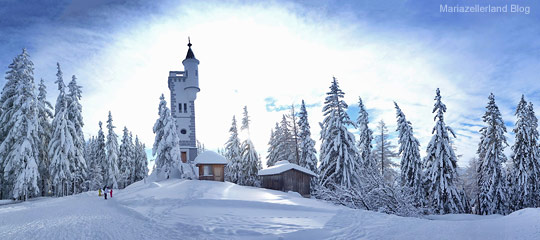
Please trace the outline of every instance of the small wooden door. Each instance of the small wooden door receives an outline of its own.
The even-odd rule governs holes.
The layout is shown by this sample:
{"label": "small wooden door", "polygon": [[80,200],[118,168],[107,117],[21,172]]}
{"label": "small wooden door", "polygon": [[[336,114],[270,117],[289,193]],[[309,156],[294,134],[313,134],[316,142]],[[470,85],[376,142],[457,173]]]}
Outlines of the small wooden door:
{"label": "small wooden door", "polygon": [[187,152],[181,152],[181,161],[184,163],[188,162],[187,161]]}

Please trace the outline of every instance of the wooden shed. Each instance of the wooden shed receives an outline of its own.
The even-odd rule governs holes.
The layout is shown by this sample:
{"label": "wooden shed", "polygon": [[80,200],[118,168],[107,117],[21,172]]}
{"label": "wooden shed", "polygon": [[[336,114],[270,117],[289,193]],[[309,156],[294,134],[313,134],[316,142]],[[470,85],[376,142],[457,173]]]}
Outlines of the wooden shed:
{"label": "wooden shed", "polygon": [[226,158],[212,151],[205,151],[197,156],[194,161],[199,170],[199,180],[224,181],[224,167],[226,166],[227,162]]}
{"label": "wooden shed", "polygon": [[279,161],[273,166],[259,171],[258,175],[262,177],[262,187],[264,188],[283,191],[285,192],[290,191],[298,192],[305,197],[310,197],[310,182],[312,177],[316,177],[315,173],[305,168],[295,164],[290,163],[287,161]]}

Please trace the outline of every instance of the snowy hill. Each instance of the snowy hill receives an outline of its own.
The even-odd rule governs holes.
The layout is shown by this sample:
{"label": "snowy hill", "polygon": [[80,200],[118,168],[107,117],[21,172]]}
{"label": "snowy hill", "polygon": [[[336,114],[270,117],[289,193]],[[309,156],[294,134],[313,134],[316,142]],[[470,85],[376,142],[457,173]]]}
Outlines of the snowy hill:
{"label": "snowy hill", "polygon": [[97,196],[97,192],[90,192],[62,198],[41,198],[21,203],[0,205],[0,236],[4,239],[540,239],[540,209],[525,209],[506,216],[493,215],[489,216],[461,215],[430,216],[426,219],[408,218],[360,210],[353,210],[329,204],[318,200],[302,198],[297,193],[287,193],[220,182],[180,180],[169,180],[161,182],[145,184],[138,182],[123,190],[114,191],[112,199],[105,200]]}

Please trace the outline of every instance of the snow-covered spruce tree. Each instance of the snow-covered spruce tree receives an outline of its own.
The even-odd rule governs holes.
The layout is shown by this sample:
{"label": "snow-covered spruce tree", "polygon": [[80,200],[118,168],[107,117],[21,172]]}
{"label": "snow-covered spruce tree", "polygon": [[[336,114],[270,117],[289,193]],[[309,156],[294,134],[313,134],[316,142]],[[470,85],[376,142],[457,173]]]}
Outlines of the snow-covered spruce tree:
{"label": "snow-covered spruce tree", "polygon": [[180,172],[180,178],[193,178],[192,170],[189,168],[189,164],[180,164],[180,156],[179,139],[176,127],[175,121],[171,115],[163,94],[160,96],[159,113],[159,117],[154,125],[153,130],[156,135],[153,147],[153,155],[156,156],[155,165],[159,178],[169,178],[172,172],[177,168]]}
{"label": "snow-covered spruce tree", "polygon": [[439,89],[437,87],[433,112],[437,114],[434,119],[436,122],[432,132],[434,134],[427,147],[427,154],[425,158],[425,182],[427,198],[427,204],[436,212],[440,214],[453,213],[460,213],[464,212],[464,204],[462,201],[462,191],[457,188],[456,183],[458,179],[457,170],[457,160],[454,151],[450,145],[449,132],[455,137],[452,129],[445,124],[444,119],[444,114],[446,111],[446,106],[441,101],[441,97]]}
{"label": "snow-covered spruce tree", "polygon": [[278,156],[278,145],[277,136],[276,136],[279,131],[279,125],[277,122],[276,125],[274,129],[271,129],[271,133],[269,142],[268,143],[268,152],[267,159],[266,163],[268,167],[274,166],[276,162],[279,161]]}
{"label": "snow-covered spruce tree", "polygon": [[98,135],[96,139],[96,143],[94,149],[94,153],[96,165],[93,169],[94,173],[94,180],[97,184],[101,184],[98,188],[102,188],[107,184],[106,180],[108,179],[108,174],[107,170],[109,165],[108,160],[106,153],[106,143],[101,121],[98,122],[99,126]]}
{"label": "snow-covered spruce tree", "polygon": [[388,131],[386,125],[382,119],[377,126],[377,131],[375,136],[375,140],[376,144],[372,152],[373,161],[375,161],[378,168],[386,183],[392,185],[397,176],[397,172],[392,167],[398,167],[398,165],[392,161],[392,158],[398,157],[394,150],[396,146],[391,143],[388,139]]}
{"label": "snow-covered spruce tree", "polygon": [[15,85],[14,94],[5,99],[4,104],[12,106],[9,109],[2,107],[2,118],[7,125],[2,125],[4,136],[3,142],[0,145],[0,158],[3,160],[4,172],[2,185],[6,185],[6,191],[10,197],[25,200],[29,197],[37,196],[40,192],[38,182],[40,177],[38,168],[39,162],[39,152],[38,115],[37,98],[35,94],[35,86],[33,74],[33,64],[24,48],[22,53],[15,58],[13,62],[9,67],[6,78],[8,81],[13,80]]}
{"label": "snow-covered spruce tree", "polygon": [[134,143],[133,139],[133,135],[131,131],[129,133],[129,138],[128,143],[129,147],[129,159],[130,157],[129,166],[129,173],[128,180],[127,184],[129,185],[135,182],[138,160],[138,151]]}
{"label": "snow-covered spruce tree", "polygon": [[38,135],[40,140],[39,145],[39,170],[41,178],[39,185],[43,196],[48,192],[50,179],[49,172],[50,161],[48,157],[48,146],[51,138],[52,132],[52,127],[51,123],[53,116],[53,111],[51,103],[47,101],[47,91],[43,79],[41,79],[38,89],[37,105],[38,109]]}
{"label": "snow-covered spruce tree", "polygon": [[97,150],[98,146],[98,140],[93,137],[89,142],[88,140],[87,149],[85,155],[85,160],[87,160],[88,166],[88,174],[89,190],[95,190],[100,189],[103,185],[102,159],[98,159],[98,155],[99,155]]}
{"label": "snow-covered spruce tree", "polygon": [[530,126],[530,142],[533,150],[531,153],[531,163],[530,167],[531,173],[530,185],[532,196],[531,195],[532,201],[532,207],[540,207],[540,150],[538,144],[539,133],[538,130],[538,119],[535,114],[532,102],[529,102],[528,107],[528,115]]}
{"label": "snow-covered spruce tree", "polygon": [[359,132],[358,147],[359,158],[364,169],[375,169],[377,164],[373,161],[371,157],[373,134],[372,130],[370,130],[368,125],[369,123],[369,117],[365,107],[360,96],[359,99],[359,114],[357,120],[357,124]]}
{"label": "snow-covered spruce tree", "polygon": [[[318,160],[316,155],[315,142],[311,137],[310,126],[308,120],[308,116],[304,101],[303,99],[300,109],[298,122],[299,134],[299,138],[300,156],[299,165],[308,169],[318,174],[317,164]],[[319,180],[314,177],[311,182],[311,186],[312,192],[315,188]]]}
{"label": "snow-covered spruce tree", "polygon": [[299,138],[299,131],[297,121],[297,114],[295,110],[294,104],[291,105],[290,113],[285,116],[287,117],[290,127],[290,131],[289,129],[291,136],[290,142],[293,152],[293,158],[292,163],[299,164],[300,159]]}
{"label": "snow-covered spruce tree", "polygon": [[235,117],[233,115],[232,124],[229,130],[230,136],[228,140],[225,145],[225,149],[224,154],[228,162],[228,163],[225,169],[225,180],[233,183],[237,183],[242,178],[243,169],[241,147],[240,140],[238,136],[237,124]]}
{"label": "snow-covered spruce tree", "polygon": [[131,139],[129,135],[129,130],[125,126],[123,130],[123,135],[119,149],[118,161],[119,175],[118,183],[121,188],[124,188],[131,183],[132,166],[133,166],[132,160],[133,158],[133,151],[131,145]]}
{"label": "snow-covered spruce tree", "polygon": [[328,187],[334,184],[340,185],[348,188],[358,183],[359,179],[359,174],[357,158],[358,158],[358,151],[355,145],[355,139],[353,134],[348,130],[347,126],[355,126],[349,117],[346,111],[349,106],[341,99],[345,96],[343,92],[339,87],[336,78],[333,78],[332,84],[325,100],[323,110],[324,119],[321,124],[321,146],[320,157],[321,165],[319,166],[320,180],[320,185]]}
{"label": "snow-covered spruce tree", "polygon": [[115,126],[113,125],[113,121],[111,112],[109,111],[107,123],[107,128],[108,132],[107,137],[107,141],[105,147],[107,159],[107,165],[105,170],[106,174],[106,178],[104,180],[109,188],[118,188],[118,180],[119,176],[118,163],[118,153],[119,155],[118,137],[114,130]]}
{"label": "snow-covered spruce tree", "polygon": [[82,115],[82,107],[80,103],[81,95],[81,87],[77,85],[76,76],[73,74],[72,79],[68,85],[68,92],[66,96],[67,106],[67,113],[68,121],[72,122],[75,129],[73,137],[75,148],[75,155],[71,164],[73,180],[72,181],[74,193],[78,193],[85,190],[84,181],[87,177],[88,171],[86,162],[84,158],[84,135],[82,129],[84,125]]}
{"label": "snow-covered spruce tree", "polygon": [[48,155],[51,162],[49,168],[50,175],[55,196],[64,196],[70,194],[70,189],[73,178],[72,170],[72,162],[75,155],[75,145],[73,137],[75,129],[72,122],[68,120],[68,111],[65,91],[66,87],[63,81],[62,72],[58,63],[57,64],[57,79],[55,82],[58,86],[59,93],[55,107],[55,112],[52,124],[52,132],[53,132],[49,146]]}
{"label": "snow-covered spruce tree", "polygon": [[400,182],[402,186],[410,188],[413,192],[414,198],[417,203],[423,200],[422,173],[422,162],[419,147],[420,145],[418,140],[413,136],[413,128],[411,122],[407,121],[405,115],[399,107],[397,103],[394,103],[396,109],[397,127],[396,131],[399,131],[399,150],[398,154],[401,155],[401,162],[400,167],[401,171],[400,176]]}
{"label": "snow-covered spruce tree", "polygon": [[467,205],[472,206],[471,211],[466,211],[467,213],[478,214],[478,201],[479,197],[478,182],[478,175],[477,171],[478,167],[478,160],[475,156],[469,160],[468,164],[465,168],[458,167],[458,173],[460,173],[458,182],[461,188],[463,188],[467,201]]}
{"label": "snow-covered spruce tree", "polygon": [[243,116],[241,130],[247,130],[247,138],[243,141],[241,146],[242,166],[242,173],[239,177],[238,183],[242,185],[251,186],[259,186],[260,182],[258,172],[262,167],[261,162],[253,144],[250,138],[249,129],[249,125],[250,121],[247,109],[247,106],[245,106]]}
{"label": "snow-covered spruce tree", "polygon": [[532,104],[528,107],[523,95],[515,112],[517,119],[514,130],[515,136],[515,142],[512,147],[513,153],[512,157],[513,163],[514,189],[517,201],[514,205],[516,210],[528,207],[535,207],[537,186],[540,173],[538,173],[538,149],[537,142],[538,138],[537,125],[537,119],[532,108]]}
{"label": "snow-covered spruce tree", "polygon": [[481,137],[477,152],[478,154],[478,166],[477,171],[478,175],[479,201],[478,211],[480,215],[499,214],[508,214],[508,203],[505,179],[504,172],[502,168],[502,164],[507,161],[504,152],[504,148],[508,145],[505,137],[506,129],[505,125],[495,101],[495,96],[491,93],[488,98],[489,100],[483,120],[486,125],[480,129]]}
{"label": "snow-covered spruce tree", "polygon": [[294,163],[296,162],[295,155],[296,157],[295,142],[291,130],[291,124],[287,119],[285,115],[283,115],[280,124],[279,130],[276,134],[277,146],[276,153],[277,151],[277,161],[285,160]]}
{"label": "snow-covered spruce tree", "polygon": [[139,181],[144,179],[148,174],[147,158],[145,150],[145,146],[139,141],[138,136],[136,136],[135,141],[135,154],[136,162],[135,175],[134,182]]}

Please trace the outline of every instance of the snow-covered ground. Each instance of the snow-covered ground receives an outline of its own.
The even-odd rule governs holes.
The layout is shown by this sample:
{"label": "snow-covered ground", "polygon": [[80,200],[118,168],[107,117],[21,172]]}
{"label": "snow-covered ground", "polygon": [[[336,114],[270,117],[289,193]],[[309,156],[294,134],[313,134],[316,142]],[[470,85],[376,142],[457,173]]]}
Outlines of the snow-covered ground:
{"label": "snow-covered ground", "polygon": [[402,217],[360,210],[355,210],[333,205],[317,200],[303,198],[296,193],[287,193],[257,188],[239,186],[234,184],[208,181],[169,180],[157,183],[136,183],[123,190],[114,191],[112,199],[105,200],[97,196],[97,192],[90,192],[62,198],[41,198],[28,202],[0,205],[0,239],[540,239],[540,209],[525,209],[506,216],[495,215],[491,216],[459,215],[429,216],[424,219]]}

